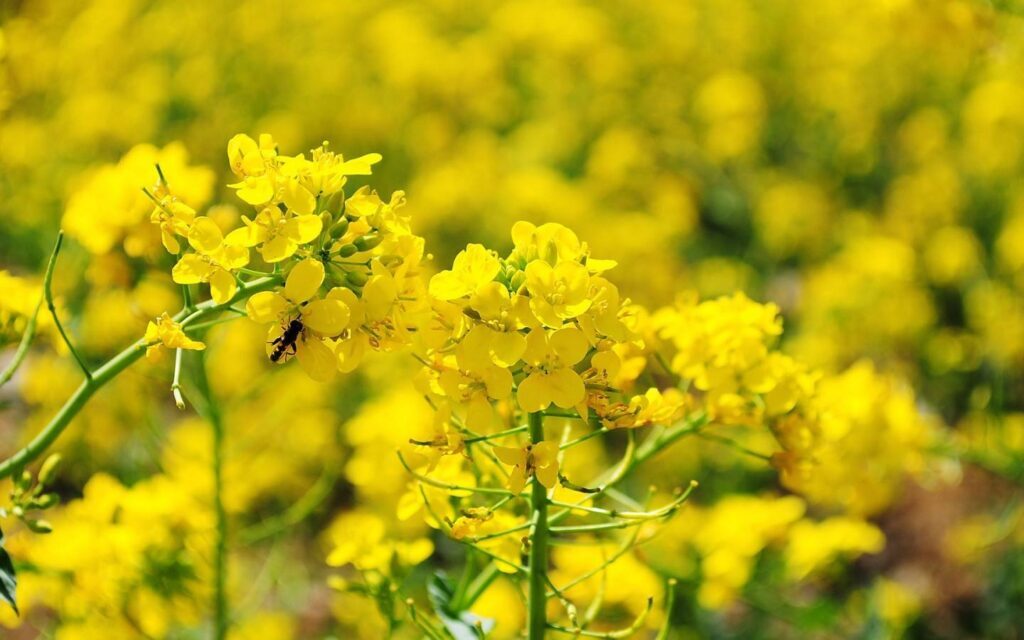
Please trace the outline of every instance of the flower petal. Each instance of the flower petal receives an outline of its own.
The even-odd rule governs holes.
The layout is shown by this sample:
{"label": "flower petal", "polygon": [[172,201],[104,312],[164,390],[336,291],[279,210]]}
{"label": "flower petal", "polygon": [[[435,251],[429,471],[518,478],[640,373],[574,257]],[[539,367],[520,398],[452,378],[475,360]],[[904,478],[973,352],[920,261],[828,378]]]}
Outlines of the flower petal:
{"label": "flower petal", "polygon": [[263,291],[255,294],[250,297],[246,304],[246,311],[249,318],[258,323],[266,323],[277,322],[279,318],[283,315],[287,307],[287,302],[280,294],[270,291]]}
{"label": "flower petal", "polygon": [[583,381],[577,373],[567,368],[553,370],[547,374],[544,381],[549,398],[558,406],[565,409],[572,408],[586,396],[586,390]]}
{"label": "flower petal", "polygon": [[210,254],[218,250],[223,242],[223,235],[218,225],[210,218],[203,216],[195,219],[188,233],[188,238],[190,245],[198,251],[205,254]]}
{"label": "flower petal", "polygon": [[331,349],[320,338],[301,339],[296,346],[296,356],[300,365],[310,378],[321,382],[330,380],[337,371],[335,356]]}
{"label": "flower petal", "polygon": [[589,349],[589,344],[583,332],[573,327],[567,327],[554,332],[549,336],[550,345],[564,365],[571,366],[583,359]]}
{"label": "flower petal", "polygon": [[285,296],[292,302],[297,304],[308,300],[314,296],[324,280],[325,273],[323,264],[316,260],[306,259],[296,265],[288,275],[285,286]]}
{"label": "flower petal", "polygon": [[196,284],[204,281],[209,275],[213,268],[202,256],[192,253],[183,255],[172,269],[172,278],[175,283],[180,284]]}
{"label": "flower petal", "polygon": [[321,299],[312,302],[304,308],[302,315],[303,323],[309,328],[323,336],[330,337],[339,335],[347,326],[350,315],[348,307],[341,301],[334,299]]}
{"label": "flower petal", "polygon": [[222,304],[228,302],[234,295],[237,289],[237,283],[234,276],[228,271],[217,267],[210,275],[209,280],[211,292],[211,296],[217,304]]}

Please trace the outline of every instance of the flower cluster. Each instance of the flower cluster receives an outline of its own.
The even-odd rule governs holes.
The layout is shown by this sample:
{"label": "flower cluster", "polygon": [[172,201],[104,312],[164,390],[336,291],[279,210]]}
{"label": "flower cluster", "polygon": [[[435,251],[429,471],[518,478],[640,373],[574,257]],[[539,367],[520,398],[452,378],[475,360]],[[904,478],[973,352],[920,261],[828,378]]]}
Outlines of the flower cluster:
{"label": "flower cluster", "polygon": [[[380,155],[371,154],[348,160],[322,144],[309,155],[283,156],[270,135],[261,135],[257,141],[241,133],[228,142],[229,166],[239,181],[231,185],[242,200],[256,209],[252,216],[241,215],[241,226],[228,230],[214,215],[198,215],[163,177],[151,197],[155,205],[151,217],[167,250],[179,256],[172,272],[174,282],[186,286],[208,283],[212,300],[223,305],[234,298],[244,275],[284,278],[284,285],[248,296],[244,312],[256,323],[268,325],[267,354],[273,362],[284,362],[294,355],[307,373],[319,381],[355,369],[369,350],[387,350],[410,343],[415,324],[425,308],[422,282],[419,273],[424,241],[411,233],[408,217],[402,212],[404,193],[397,192],[387,201],[365,186],[346,196],[348,177],[369,175]],[[249,269],[252,248],[271,271]]]}

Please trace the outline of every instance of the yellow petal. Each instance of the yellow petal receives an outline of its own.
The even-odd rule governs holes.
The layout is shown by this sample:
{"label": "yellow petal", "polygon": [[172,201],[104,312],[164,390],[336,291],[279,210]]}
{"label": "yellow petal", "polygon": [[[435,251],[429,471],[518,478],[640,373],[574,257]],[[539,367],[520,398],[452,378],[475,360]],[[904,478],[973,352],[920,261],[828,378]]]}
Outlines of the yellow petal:
{"label": "yellow petal", "polygon": [[439,300],[446,301],[453,300],[468,295],[472,292],[472,287],[460,277],[452,271],[442,271],[431,278],[428,289],[431,296]]}
{"label": "yellow petal", "polygon": [[585,397],[586,392],[584,383],[577,373],[567,368],[553,370],[544,377],[548,396],[557,406],[566,409],[572,408]]}
{"label": "yellow petal", "polygon": [[557,464],[557,456],[559,452],[559,447],[557,443],[549,441],[545,441],[534,444],[531,450],[536,467],[547,467],[553,463]]}
{"label": "yellow petal", "polygon": [[562,363],[567,366],[575,365],[585,356],[590,346],[584,334],[579,330],[573,327],[567,327],[553,332],[549,337],[549,342],[551,347],[559,357]]}
{"label": "yellow petal", "polygon": [[508,481],[508,488],[512,493],[517,494],[521,493],[525,487],[526,483],[526,476],[523,468],[517,465],[510,474]]}
{"label": "yellow petal", "polygon": [[285,296],[293,303],[299,303],[307,301],[315,295],[323,281],[325,276],[323,264],[316,260],[306,259],[296,265],[288,275],[285,286]]}
{"label": "yellow petal", "polygon": [[285,223],[283,233],[299,244],[304,244],[312,241],[322,232],[322,221],[320,217],[315,215],[299,215]]}
{"label": "yellow petal", "polygon": [[163,245],[168,252],[172,254],[177,254],[181,251],[180,244],[174,235],[164,230],[161,230],[161,240]]}
{"label": "yellow petal", "polygon": [[520,466],[525,465],[526,455],[524,449],[516,447],[509,447],[495,446],[493,449],[494,454],[500,461],[513,466]]}
{"label": "yellow petal", "polygon": [[517,400],[522,410],[526,412],[536,412],[546,409],[551,403],[551,399],[544,380],[546,376],[541,371],[535,371],[519,384],[517,392]]}
{"label": "yellow petal", "polygon": [[482,395],[477,394],[471,399],[467,407],[466,420],[466,426],[475,431],[489,433],[499,429],[501,425],[499,417],[490,402]]}
{"label": "yellow petal", "polygon": [[269,201],[274,195],[274,187],[272,182],[267,176],[262,177],[252,177],[246,178],[243,182],[233,186],[240,187],[237,192],[238,196],[244,201],[253,205],[260,205]]}
{"label": "yellow petal", "polygon": [[313,214],[316,207],[316,201],[314,195],[312,194],[296,180],[288,180],[285,184],[282,193],[282,199],[288,208],[298,214],[303,215]]}
{"label": "yellow petal", "polygon": [[217,304],[222,304],[230,300],[234,295],[237,289],[237,284],[235,278],[229,271],[222,269],[216,269],[210,275],[209,280],[211,292],[211,296]]}
{"label": "yellow petal", "polygon": [[194,220],[188,234],[188,238],[190,245],[198,251],[205,254],[211,254],[219,249],[223,241],[223,235],[218,225],[211,219],[207,217],[199,217]]}
{"label": "yellow petal", "polygon": [[309,328],[323,336],[330,337],[339,335],[347,326],[350,316],[348,307],[341,301],[333,299],[320,299],[312,302],[303,309],[302,315],[303,323]]}
{"label": "yellow petal", "polygon": [[276,263],[284,260],[294,255],[298,248],[298,244],[291,238],[284,235],[278,235],[264,243],[260,249],[260,252],[264,260],[269,263]]}
{"label": "yellow petal", "polygon": [[553,488],[557,484],[558,478],[558,468],[556,463],[545,467],[537,467],[535,470],[535,475],[542,485],[549,489]]}
{"label": "yellow petal", "polygon": [[495,363],[502,367],[506,368],[511,367],[519,361],[526,349],[527,344],[525,336],[515,331],[509,332],[494,332],[490,344],[492,355]]}
{"label": "yellow petal", "polygon": [[337,371],[335,356],[331,349],[321,339],[313,338],[300,340],[296,346],[296,356],[300,365],[310,378],[321,382],[330,380]]}
{"label": "yellow petal", "polygon": [[335,348],[336,364],[339,371],[343,373],[348,373],[356,369],[361,363],[364,357],[368,345],[366,336],[361,333],[356,333],[352,338],[337,343]]}
{"label": "yellow petal", "polygon": [[213,268],[208,262],[199,255],[190,253],[182,256],[172,269],[172,278],[175,283],[182,284],[196,284],[204,281],[209,275]]}
{"label": "yellow petal", "polygon": [[281,315],[283,315],[287,307],[287,302],[280,294],[271,291],[257,292],[249,298],[246,304],[246,311],[249,318],[258,323],[266,323],[277,322]]}
{"label": "yellow petal", "polygon": [[372,165],[381,161],[382,157],[379,153],[371,153],[343,162],[338,170],[344,175],[370,175],[372,172]]}

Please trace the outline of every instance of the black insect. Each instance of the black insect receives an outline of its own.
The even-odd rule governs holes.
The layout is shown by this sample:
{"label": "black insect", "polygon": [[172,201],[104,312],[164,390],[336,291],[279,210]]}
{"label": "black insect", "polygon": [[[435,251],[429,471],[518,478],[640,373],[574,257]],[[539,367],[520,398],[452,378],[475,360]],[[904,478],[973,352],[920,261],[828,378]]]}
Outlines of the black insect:
{"label": "black insect", "polygon": [[296,343],[304,327],[300,316],[290,321],[284,332],[271,343],[275,347],[270,355],[270,360],[276,363],[287,353],[292,356],[295,353]]}

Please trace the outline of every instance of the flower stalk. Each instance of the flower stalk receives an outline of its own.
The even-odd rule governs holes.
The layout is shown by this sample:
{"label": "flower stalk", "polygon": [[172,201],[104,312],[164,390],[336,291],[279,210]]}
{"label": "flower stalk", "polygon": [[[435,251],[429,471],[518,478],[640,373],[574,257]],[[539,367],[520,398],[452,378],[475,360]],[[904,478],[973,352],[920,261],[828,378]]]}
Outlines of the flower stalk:
{"label": "flower stalk", "polygon": [[[529,553],[529,574],[527,640],[540,640],[544,638],[547,622],[546,618],[547,582],[547,540],[548,528],[547,515],[548,489],[534,476],[532,484],[531,502],[532,522]],[[529,431],[531,443],[535,445],[544,440],[543,427],[543,415],[539,412],[529,413]]]}

